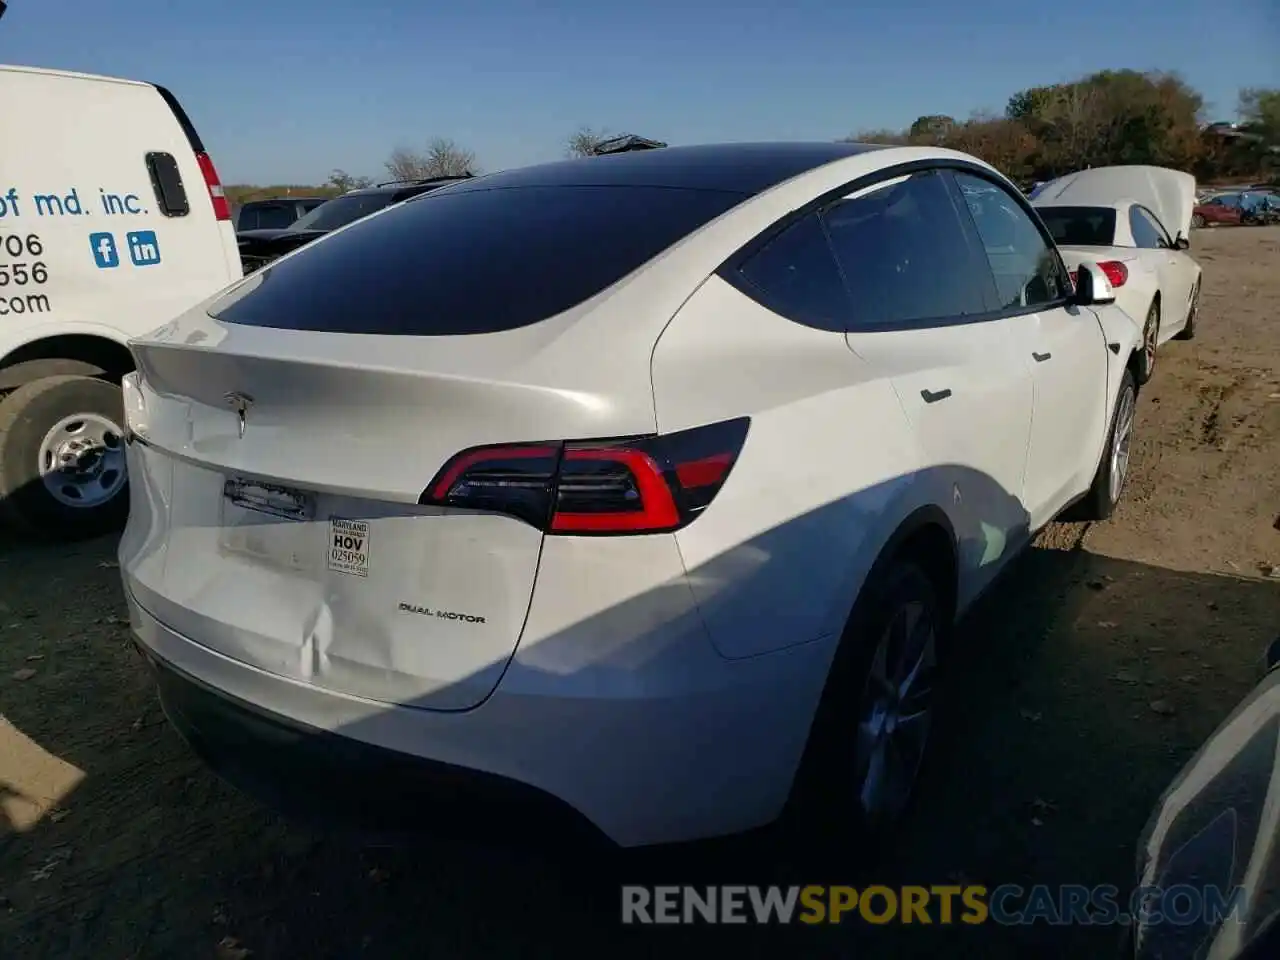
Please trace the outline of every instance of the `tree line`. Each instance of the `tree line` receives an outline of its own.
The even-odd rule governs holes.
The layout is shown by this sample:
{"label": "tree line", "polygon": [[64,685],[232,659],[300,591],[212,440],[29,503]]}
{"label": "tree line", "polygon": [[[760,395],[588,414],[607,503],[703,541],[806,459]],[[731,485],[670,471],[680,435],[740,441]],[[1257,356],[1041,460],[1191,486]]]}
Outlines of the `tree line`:
{"label": "tree line", "polygon": [[979,156],[1018,182],[1050,179],[1075,170],[1118,164],[1149,164],[1191,171],[1201,180],[1273,176],[1280,172],[1280,89],[1241,89],[1237,104],[1238,124],[1203,124],[1204,102],[1200,94],[1175,74],[1126,70],[1097,72],[1074,82],[1027,88],[1011,96],[1002,114],[976,114],[962,122],[945,115],[921,116],[906,130],[862,131],[847,139],[854,141],[945,146]]}
{"label": "tree line", "polygon": [[[1229,127],[1204,124],[1204,98],[1175,73],[1105,70],[1071,82],[1026,88],[1010,97],[1002,113],[978,112],[961,121],[946,115],[921,115],[906,129],[863,130],[845,139],[849,141],[944,146],[981,157],[1019,183],[1048,179],[1079,169],[1117,164],[1150,164],[1188,170],[1202,180],[1280,176],[1280,89],[1241,89],[1236,107],[1239,122]],[[482,172],[475,152],[446,137],[437,137],[421,149],[397,146],[384,163],[386,180],[403,181]],[[234,187],[227,190],[239,202],[253,197],[308,192],[330,195],[374,184],[374,179],[335,169],[322,187]],[[601,142],[616,134],[586,125],[565,138],[566,156],[590,156]]]}

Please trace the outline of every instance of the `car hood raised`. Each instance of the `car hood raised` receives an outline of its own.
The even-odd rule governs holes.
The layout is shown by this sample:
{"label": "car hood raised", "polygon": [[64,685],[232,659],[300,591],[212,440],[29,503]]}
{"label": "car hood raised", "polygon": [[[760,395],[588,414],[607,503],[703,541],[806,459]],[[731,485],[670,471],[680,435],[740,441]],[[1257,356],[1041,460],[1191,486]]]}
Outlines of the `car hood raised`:
{"label": "car hood raised", "polygon": [[1196,204],[1196,181],[1193,175],[1168,168],[1139,165],[1128,165],[1096,168],[1073,173],[1048,182],[1033,192],[1033,202],[1087,206],[1112,204],[1129,199],[1144,206],[1155,214],[1171,235],[1189,237],[1193,209]]}

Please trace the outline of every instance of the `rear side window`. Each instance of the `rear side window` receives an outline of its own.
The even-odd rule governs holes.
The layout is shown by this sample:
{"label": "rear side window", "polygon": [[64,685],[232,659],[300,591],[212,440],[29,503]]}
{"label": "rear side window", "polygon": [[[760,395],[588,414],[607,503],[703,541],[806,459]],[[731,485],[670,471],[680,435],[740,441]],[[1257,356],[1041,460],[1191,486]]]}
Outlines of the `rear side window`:
{"label": "rear side window", "polygon": [[851,311],[851,302],[817,213],[805,216],[768,241],[739,267],[739,274],[747,283],[754,298],[781,315],[807,326],[841,332],[846,331]]}
{"label": "rear side window", "polygon": [[641,186],[554,186],[432,191],[321,241],[261,272],[259,280],[215,315],[224,321],[248,325],[333,332],[430,336],[490,333],[524,327],[565,311],[604,290],[681,239],[747,198],[738,193]]}
{"label": "rear side window", "polygon": [[1162,227],[1141,207],[1133,206],[1129,210],[1130,227],[1137,247],[1145,249],[1159,249],[1170,246]]}
{"label": "rear side window", "polygon": [[257,210],[257,229],[282,229],[289,226],[294,220],[295,208],[291,205],[264,205]]}
{"label": "rear side window", "polygon": [[1110,246],[1114,244],[1116,220],[1116,210],[1112,208],[1088,207],[1040,207],[1037,211],[1057,244],[1083,246]]}
{"label": "rear side window", "polygon": [[387,191],[374,193],[350,195],[336,198],[320,205],[294,222],[294,229],[301,230],[330,231],[335,230],[390,205],[395,198],[394,194]]}
{"label": "rear side window", "polygon": [[830,206],[823,214],[831,243],[853,298],[852,330],[904,325],[926,325],[930,322],[983,314],[992,310],[990,272],[957,207],[945,176],[937,171],[926,171],[903,178],[892,180]]}

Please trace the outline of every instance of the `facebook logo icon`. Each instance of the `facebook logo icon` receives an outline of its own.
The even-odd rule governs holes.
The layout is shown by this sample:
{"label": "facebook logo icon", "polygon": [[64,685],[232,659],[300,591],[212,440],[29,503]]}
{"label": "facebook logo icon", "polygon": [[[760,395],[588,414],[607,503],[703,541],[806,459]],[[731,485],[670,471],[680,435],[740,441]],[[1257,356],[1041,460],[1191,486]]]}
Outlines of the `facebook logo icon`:
{"label": "facebook logo icon", "polygon": [[97,268],[113,268],[119,266],[120,260],[114,236],[110,233],[94,233],[89,236],[89,242]]}
{"label": "facebook logo icon", "polygon": [[147,266],[161,263],[161,258],[155,232],[151,231],[138,231],[127,233],[126,240],[132,263],[136,266]]}

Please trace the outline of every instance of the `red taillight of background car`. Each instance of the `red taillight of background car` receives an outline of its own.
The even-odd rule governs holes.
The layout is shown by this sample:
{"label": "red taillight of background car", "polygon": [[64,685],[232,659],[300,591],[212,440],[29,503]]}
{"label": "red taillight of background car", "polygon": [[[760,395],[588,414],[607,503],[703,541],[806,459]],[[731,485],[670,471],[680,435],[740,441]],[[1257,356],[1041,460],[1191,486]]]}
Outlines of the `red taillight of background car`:
{"label": "red taillight of background car", "polygon": [[499,444],[463,450],[448,461],[418,500],[422,504],[504,513],[521,519],[551,534],[594,535],[639,534],[673,531],[689,523],[710,504],[727,479],[745,441],[750,419],[741,418],[670,434],[604,441]]}
{"label": "red taillight of background car", "polygon": [[[1124,286],[1129,276],[1128,269],[1122,261],[1102,261],[1095,265],[1103,271],[1113,289]],[[1078,286],[1078,269],[1069,271],[1069,277],[1073,287]]]}
{"label": "red taillight of background car", "polygon": [[1112,288],[1119,288],[1125,285],[1128,279],[1129,273],[1128,269],[1122,261],[1103,261],[1096,264],[1106,276]]}

